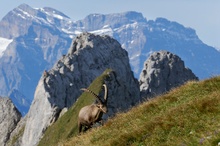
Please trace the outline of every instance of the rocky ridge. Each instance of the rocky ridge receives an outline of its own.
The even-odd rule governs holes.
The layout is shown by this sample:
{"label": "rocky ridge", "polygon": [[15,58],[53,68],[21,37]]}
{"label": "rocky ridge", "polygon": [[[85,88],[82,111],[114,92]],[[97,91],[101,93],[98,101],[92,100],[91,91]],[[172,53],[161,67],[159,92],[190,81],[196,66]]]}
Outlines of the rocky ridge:
{"label": "rocky ridge", "polygon": [[181,58],[174,54],[167,51],[158,51],[160,52],[155,52],[151,54],[149,58],[145,61],[143,70],[142,71],[140,75],[139,83],[140,85],[141,96],[145,98],[149,97],[153,97],[164,93],[169,91],[173,88],[177,87],[184,84],[186,82],[192,80],[197,80],[199,79],[195,75],[190,69],[185,67],[184,63],[181,59]]}

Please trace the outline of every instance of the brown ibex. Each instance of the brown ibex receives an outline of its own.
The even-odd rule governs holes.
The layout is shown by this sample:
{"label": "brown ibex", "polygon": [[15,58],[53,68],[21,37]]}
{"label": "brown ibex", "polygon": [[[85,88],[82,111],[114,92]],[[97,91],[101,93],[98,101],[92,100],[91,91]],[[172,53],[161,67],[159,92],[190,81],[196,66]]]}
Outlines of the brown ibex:
{"label": "brown ibex", "polygon": [[85,91],[90,93],[97,98],[98,102],[97,104],[95,103],[86,106],[82,108],[79,112],[78,118],[78,122],[79,134],[82,130],[82,129],[84,125],[84,131],[89,130],[87,129],[91,128],[94,123],[102,121],[102,115],[107,112],[107,102],[108,92],[106,84],[103,84],[105,92],[104,95],[104,102],[100,99],[101,98],[92,91],[88,89],[82,88],[81,90]]}

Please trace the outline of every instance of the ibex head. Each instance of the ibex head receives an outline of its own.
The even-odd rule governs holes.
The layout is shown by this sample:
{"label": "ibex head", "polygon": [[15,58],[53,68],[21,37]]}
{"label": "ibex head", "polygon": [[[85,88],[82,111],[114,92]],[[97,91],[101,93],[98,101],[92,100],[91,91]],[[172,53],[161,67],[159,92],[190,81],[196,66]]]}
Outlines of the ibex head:
{"label": "ibex head", "polygon": [[92,91],[88,89],[84,88],[80,89],[82,90],[90,93],[97,98],[98,102],[98,104],[92,104],[84,107],[80,110],[78,120],[79,132],[81,132],[82,128],[82,126],[86,126],[88,130],[95,122],[100,122],[102,119],[102,115],[103,113],[107,113],[107,104],[108,92],[106,84],[103,84],[104,90],[105,90],[104,97],[104,102],[102,101],[98,95],[97,95]]}
{"label": "ibex head", "polygon": [[97,107],[101,109],[102,112],[107,113],[107,101],[108,93],[106,84],[103,84],[104,89],[105,91],[104,98],[104,102],[102,101],[98,95],[97,95],[92,91],[88,89],[84,88],[80,89],[82,90],[90,93],[95,97],[97,98],[98,102],[98,104],[96,104]]}

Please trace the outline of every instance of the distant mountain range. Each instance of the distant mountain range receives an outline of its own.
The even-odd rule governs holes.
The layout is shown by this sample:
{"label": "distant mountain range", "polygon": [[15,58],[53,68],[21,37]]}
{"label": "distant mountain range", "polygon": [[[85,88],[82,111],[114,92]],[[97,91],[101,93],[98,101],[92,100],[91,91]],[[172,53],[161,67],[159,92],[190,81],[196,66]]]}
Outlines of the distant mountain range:
{"label": "distant mountain range", "polygon": [[33,100],[35,88],[44,70],[50,69],[56,61],[66,54],[71,44],[72,39],[82,32],[89,32],[99,34],[108,34],[120,42],[123,48],[127,50],[130,60],[130,64],[136,78],[138,78],[145,62],[149,55],[153,52],[161,50],[166,50],[175,54],[182,58],[186,66],[190,68],[200,79],[208,78],[215,75],[220,74],[220,69],[219,65],[220,59],[220,52],[213,48],[203,43],[192,28],[187,28],[177,22],[173,22],[163,18],[158,18],[155,20],[148,20],[140,13],[132,11],[122,13],[108,14],[92,14],[81,20],[77,21],[73,21],[67,16],[61,12],[52,8],[33,8],[25,4],[22,4],[8,13],[0,22],[0,96],[11,96],[12,99],[23,115],[27,112],[29,108],[28,104]]}

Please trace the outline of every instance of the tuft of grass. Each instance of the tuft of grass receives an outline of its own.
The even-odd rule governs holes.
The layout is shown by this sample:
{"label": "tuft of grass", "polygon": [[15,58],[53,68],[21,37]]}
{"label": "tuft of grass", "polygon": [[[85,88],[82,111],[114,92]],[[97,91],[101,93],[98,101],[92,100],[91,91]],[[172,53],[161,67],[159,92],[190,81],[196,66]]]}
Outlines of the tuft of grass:
{"label": "tuft of grass", "polygon": [[198,82],[190,82],[178,88],[174,89],[168,93],[152,99],[141,104],[125,113],[119,113],[113,118],[108,120],[104,126],[92,129],[84,134],[77,136],[71,138],[61,142],[60,145],[65,146],[85,146],[83,145],[92,146],[118,146],[123,145],[138,146],[142,146],[162,145],[166,146],[175,145],[208,145],[206,146],[217,145],[220,140],[220,100],[220,77],[214,77],[210,79]]}
{"label": "tuft of grass", "polygon": [[[65,140],[77,135],[78,133],[78,129],[77,125],[78,121],[78,113],[81,108],[86,105],[93,103],[95,99],[90,93],[84,92],[78,99],[70,109],[60,118],[52,125],[47,129],[43,137],[39,143],[39,146],[53,146],[58,145],[58,143]],[[113,71],[111,69],[107,69],[104,73],[95,79],[88,88],[98,94],[101,91],[103,83],[106,78],[109,72]]]}

